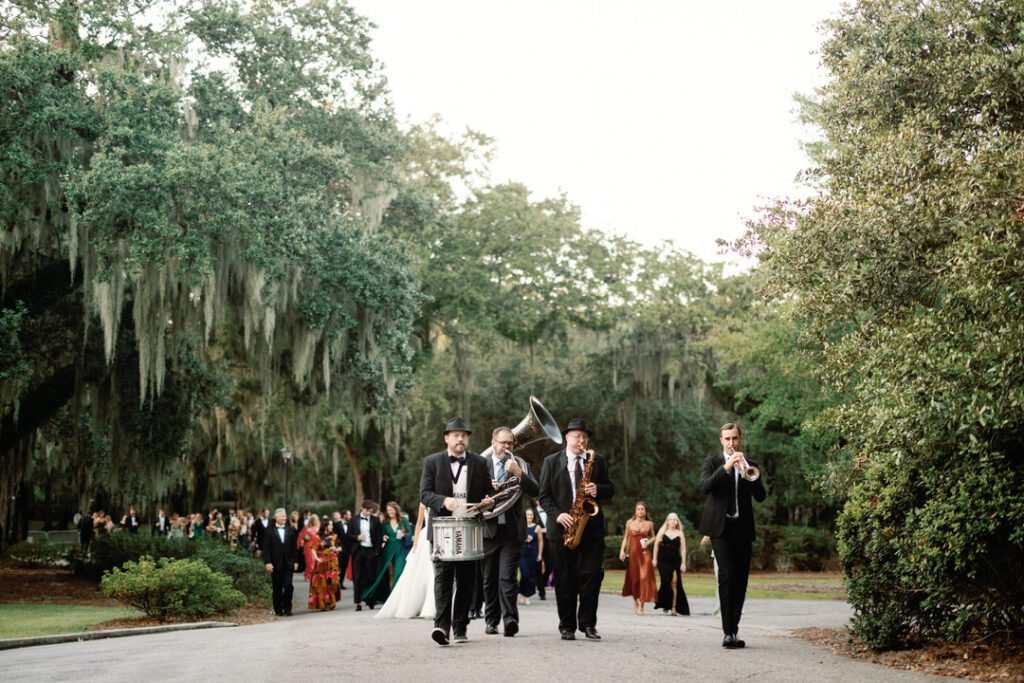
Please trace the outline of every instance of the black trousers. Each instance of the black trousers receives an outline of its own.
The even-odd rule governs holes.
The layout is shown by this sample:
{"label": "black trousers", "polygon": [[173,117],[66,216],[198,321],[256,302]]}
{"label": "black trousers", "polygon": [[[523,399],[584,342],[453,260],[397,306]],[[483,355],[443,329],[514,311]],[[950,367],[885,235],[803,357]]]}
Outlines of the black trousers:
{"label": "black trousers", "polygon": [[349,556],[349,552],[342,551],[338,553],[339,570],[340,568],[339,577],[339,586],[344,589],[344,582],[348,564]]}
{"label": "black trousers", "polygon": [[542,552],[543,568],[538,567],[537,580],[537,590],[540,598],[545,600],[547,584],[554,570],[554,562],[552,552],[552,544],[545,539],[544,547]]}
{"label": "black trousers", "polygon": [[292,612],[293,582],[293,572],[290,564],[286,564],[286,568],[272,571],[272,594],[273,608],[276,615],[289,614]]}
{"label": "black trousers", "polygon": [[[365,590],[371,586],[376,577],[378,557],[372,553],[371,549],[358,545],[353,547],[353,595],[355,604],[360,604],[363,600],[362,595]],[[371,595],[366,601],[371,608],[376,604]]]}
{"label": "black trousers", "polygon": [[479,561],[467,561],[449,562],[434,560],[435,628],[439,628],[448,633],[465,634],[468,625],[470,605],[474,598],[475,586],[479,569]]}
{"label": "black trousers", "polygon": [[559,617],[559,630],[563,633],[573,633],[578,629],[583,630],[589,627],[596,627],[598,600],[604,573],[602,566],[604,547],[604,537],[584,537],[577,549],[569,549],[564,546],[560,537],[552,541],[552,552],[555,562],[554,576],[557,606]]}
{"label": "black trousers", "polygon": [[718,568],[718,592],[720,604],[723,633],[727,635],[737,633],[748,583],[749,571],[752,552],[751,541],[742,535],[738,521],[727,519],[722,536],[710,539]]}
{"label": "black trousers", "polygon": [[501,620],[505,625],[512,621],[520,621],[517,603],[518,591],[516,576],[519,559],[522,554],[522,543],[517,540],[511,522],[497,527],[498,531],[493,539],[484,539],[484,548],[485,556],[481,563],[483,574],[483,582],[485,601],[485,620],[487,625],[496,627]]}

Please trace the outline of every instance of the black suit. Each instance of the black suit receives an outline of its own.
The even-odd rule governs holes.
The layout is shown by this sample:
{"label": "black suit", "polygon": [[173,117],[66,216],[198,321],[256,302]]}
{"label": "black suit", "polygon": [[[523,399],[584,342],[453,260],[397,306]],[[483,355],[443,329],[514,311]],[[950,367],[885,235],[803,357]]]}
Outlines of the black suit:
{"label": "black suit", "polygon": [[[447,633],[452,630],[457,634],[464,634],[469,621],[468,614],[479,563],[474,561],[445,562],[435,559],[434,564],[435,627],[443,630]],[[452,515],[444,506],[444,499],[454,494],[452,466],[447,450],[425,457],[421,479],[421,502],[431,510],[431,520]],[[463,455],[465,460],[458,477],[467,477],[467,503],[479,502],[491,489],[490,468],[486,460],[477,454],[466,451]],[[428,529],[428,537],[433,544],[433,524]],[[453,598],[453,586],[456,582],[459,586]]]}
{"label": "black suit", "polygon": [[[378,559],[383,542],[383,532],[381,522],[375,514],[368,514],[369,530],[369,546],[364,546],[360,540],[362,516],[361,514],[352,517],[348,524],[347,538],[351,544],[352,552],[353,580],[353,592],[354,604],[359,605],[364,599],[363,593],[372,585],[377,573]],[[372,595],[365,598],[368,605],[371,609],[376,605]]]}
{"label": "black suit", "polygon": [[[704,459],[701,475],[701,491],[707,498],[700,524],[700,532],[710,537],[718,569],[718,585],[723,631],[726,635],[736,634],[745,598],[751,557],[751,545],[756,537],[752,505],[752,498],[760,502],[765,500],[766,493],[761,479],[750,483],[734,474],[725,470],[725,454],[715,454]],[[730,517],[728,513],[738,511],[738,517]],[[756,466],[755,462],[748,459],[749,465]]]}
{"label": "black suit", "polygon": [[170,529],[170,523],[168,518],[165,516],[158,516],[154,519],[153,526],[153,536],[161,536],[165,537],[169,535]]}
{"label": "black suit", "polygon": [[563,540],[564,527],[556,521],[559,514],[572,512],[574,491],[567,467],[568,461],[566,449],[547,456],[543,464],[540,485],[540,500],[548,516],[545,543],[550,545],[555,564],[554,574],[560,633],[566,634],[596,626],[598,599],[604,574],[602,566],[604,550],[605,524],[603,507],[614,495],[614,486],[609,478],[607,465],[602,455],[595,453],[591,479],[597,488],[596,500],[601,509],[585,526],[580,544],[574,549],[565,548]]}
{"label": "black suit", "polygon": [[[539,494],[539,485],[530,471],[529,464],[521,458],[512,455],[523,472],[519,478],[522,495],[504,514],[505,520],[503,525],[498,518],[486,520],[483,533],[485,556],[483,563],[483,575],[486,625],[496,627],[500,619],[506,625],[511,621],[520,621],[517,603],[518,592],[516,573],[526,535],[525,509],[522,496],[532,497]],[[491,473],[492,480],[496,478],[493,458],[486,458],[486,462]]]}
{"label": "black suit", "polygon": [[262,548],[263,539],[266,532],[270,525],[269,520],[265,520],[261,517],[257,517],[254,521],[250,534],[251,539],[250,543],[252,547],[258,550]]}
{"label": "black suit", "polygon": [[292,614],[293,577],[294,566],[297,561],[296,532],[289,524],[284,524],[284,538],[283,543],[276,527],[276,523],[271,523],[265,534],[261,545],[264,563],[273,565],[272,578],[273,608],[276,614]]}
{"label": "black suit", "polygon": [[336,546],[341,549],[337,554],[340,572],[339,575],[339,588],[344,589],[344,581],[352,544],[351,540],[348,536],[347,528],[350,523],[347,523],[343,520],[333,520],[336,537]]}

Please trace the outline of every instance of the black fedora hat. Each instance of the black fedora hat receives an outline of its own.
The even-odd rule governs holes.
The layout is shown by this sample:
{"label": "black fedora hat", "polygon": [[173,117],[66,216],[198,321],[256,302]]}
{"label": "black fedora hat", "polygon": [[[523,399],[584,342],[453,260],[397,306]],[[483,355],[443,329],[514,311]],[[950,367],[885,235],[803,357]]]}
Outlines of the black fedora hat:
{"label": "black fedora hat", "polygon": [[461,417],[456,417],[448,420],[444,433],[446,434],[452,431],[461,431],[471,435],[472,432]]}
{"label": "black fedora hat", "polygon": [[589,428],[587,422],[581,418],[575,417],[570,419],[567,425],[562,431],[563,437],[568,431],[578,430],[583,431],[590,437],[594,436]]}

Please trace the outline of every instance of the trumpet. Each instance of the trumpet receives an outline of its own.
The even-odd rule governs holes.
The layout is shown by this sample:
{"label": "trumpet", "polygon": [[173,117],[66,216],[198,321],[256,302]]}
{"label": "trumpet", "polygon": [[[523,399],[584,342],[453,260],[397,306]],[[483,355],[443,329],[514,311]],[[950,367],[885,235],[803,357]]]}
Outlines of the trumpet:
{"label": "trumpet", "polygon": [[760,476],[760,472],[758,468],[749,464],[745,457],[741,456],[741,460],[738,464],[740,468],[740,474],[742,478],[750,482],[753,482],[758,480]]}

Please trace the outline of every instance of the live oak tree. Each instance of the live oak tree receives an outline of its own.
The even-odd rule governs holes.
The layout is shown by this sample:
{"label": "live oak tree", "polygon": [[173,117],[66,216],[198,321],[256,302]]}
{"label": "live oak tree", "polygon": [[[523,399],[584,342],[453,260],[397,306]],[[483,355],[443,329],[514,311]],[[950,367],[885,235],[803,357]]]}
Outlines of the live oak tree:
{"label": "live oak tree", "polygon": [[[202,504],[211,475],[231,470],[234,494],[265,498],[278,489],[275,455],[283,440],[306,459],[327,462],[329,435],[348,443],[388,413],[391,400],[409,370],[408,331],[419,299],[417,281],[394,239],[376,233],[384,208],[394,196],[394,161],[402,146],[378,67],[368,50],[367,23],[342,2],[314,1],[285,7],[272,3],[68,1],[6,5],[0,75],[7,96],[0,114],[0,216],[6,236],[0,249],[5,287],[5,371],[18,381],[4,383],[3,471],[0,519],[8,520],[11,498],[24,505],[30,492],[23,479],[33,464],[54,471],[77,462],[73,492],[122,504],[141,495],[158,500],[183,483]],[[325,427],[320,415],[342,405],[344,418]]]}
{"label": "live oak tree", "polygon": [[1018,2],[867,0],[855,3],[829,24],[821,55],[831,77],[817,95],[804,103],[804,116],[821,130],[822,139],[811,147],[814,165],[807,175],[816,193],[807,203],[781,203],[768,212],[740,246],[758,252],[770,295],[791,301],[808,347],[820,349],[821,380],[843,400],[818,414],[818,425],[841,435],[832,476],[849,486],[850,496],[839,520],[839,546],[857,633],[876,648],[923,641],[1020,635],[1024,617],[1024,491],[1024,302],[1024,88],[1020,40],[1024,10]]}

